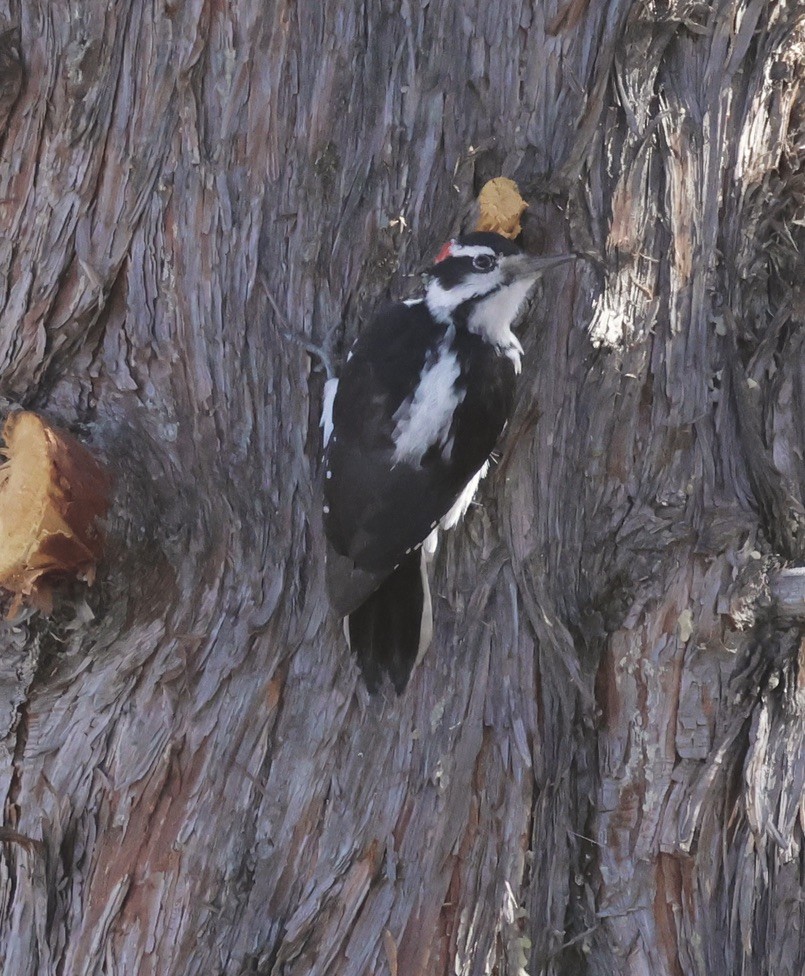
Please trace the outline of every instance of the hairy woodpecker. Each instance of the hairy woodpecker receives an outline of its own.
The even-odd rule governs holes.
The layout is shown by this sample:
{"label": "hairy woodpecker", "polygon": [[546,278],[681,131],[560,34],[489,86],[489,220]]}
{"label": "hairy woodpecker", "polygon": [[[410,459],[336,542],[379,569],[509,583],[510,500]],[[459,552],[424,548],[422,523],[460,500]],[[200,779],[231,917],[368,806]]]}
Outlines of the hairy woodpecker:
{"label": "hairy woodpecker", "polygon": [[340,377],[327,383],[322,421],[325,442],[324,525],[328,542],[327,584],[332,607],[346,619],[345,630],[370,692],[375,690],[386,673],[401,694],[417,659],[429,644],[432,632],[432,611],[426,568],[426,558],[434,552],[437,527],[450,528],[464,515],[488,466],[489,457],[510,417],[523,348],[511,329],[538,275],[570,257],[537,257],[524,254],[512,241],[494,233],[475,232],[447,242],[426,274],[424,298],[384,305],[354,343]]}

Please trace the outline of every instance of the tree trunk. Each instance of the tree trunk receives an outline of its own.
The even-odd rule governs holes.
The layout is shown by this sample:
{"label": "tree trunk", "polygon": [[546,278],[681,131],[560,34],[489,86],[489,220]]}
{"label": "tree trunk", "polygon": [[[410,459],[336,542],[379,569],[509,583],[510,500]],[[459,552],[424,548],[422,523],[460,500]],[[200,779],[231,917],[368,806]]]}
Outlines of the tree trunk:
{"label": "tree trunk", "polygon": [[[783,564],[803,561],[805,132],[802,96],[805,20],[798,0],[559,0],[390,2],[7,0],[0,49],[1,388],[7,409],[20,404],[71,430],[104,461],[116,479],[106,552],[94,588],[67,587],[49,619],[33,613],[2,626],[0,794],[5,797],[0,890],[0,959],[8,976],[230,976],[611,974],[800,976],[805,968],[805,646],[797,620],[777,615],[769,579]],[[367,695],[324,594],[319,482],[321,374],[303,345],[334,339],[336,361],[381,299],[411,293],[410,277],[468,220],[479,185],[500,173],[516,179],[530,204],[524,237],[537,251],[587,250],[601,259],[552,273],[527,315],[517,411],[497,466],[465,524],[446,538],[434,566],[435,640],[403,697]]]}

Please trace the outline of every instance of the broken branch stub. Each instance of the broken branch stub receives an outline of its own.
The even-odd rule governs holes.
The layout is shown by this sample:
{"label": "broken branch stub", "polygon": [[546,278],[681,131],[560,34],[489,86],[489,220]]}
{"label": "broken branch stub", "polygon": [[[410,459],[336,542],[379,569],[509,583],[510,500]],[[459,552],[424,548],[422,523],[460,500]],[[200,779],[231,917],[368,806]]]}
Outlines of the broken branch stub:
{"label": "broken branch stub", "polygon": [[770,579],[770,588],[773,605],[778,616],[790,620],[805,620],[805,567],[788,567],[780,571]]}
{"label": "broken branch stub", "polygon": [[51,587],[59,578],[80,578],[92,584],[97,563],[102,554],[104,534],[98,522],[105,516],[109,505],[110,479],[100,464],[73,436],[54,428],[33,412],[17,412],[8,417],[3,431],[5,463],[0,468],[0,586],[16,595],[8,616],[13,616],[25,600],[44,612],[52,608]]}

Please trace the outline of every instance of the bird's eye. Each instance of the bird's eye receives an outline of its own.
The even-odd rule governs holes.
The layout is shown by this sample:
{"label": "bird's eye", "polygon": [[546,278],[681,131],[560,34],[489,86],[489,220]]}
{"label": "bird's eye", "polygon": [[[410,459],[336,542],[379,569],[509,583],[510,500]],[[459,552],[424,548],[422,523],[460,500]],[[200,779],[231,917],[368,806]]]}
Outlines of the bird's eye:
{"label": "bird's eye", "polygon": [[495,265],[495,259],[492,255],[486,254],[481,254],[474,257],[473,262],[473,267],[477,270],[485,272],[491,270]]}

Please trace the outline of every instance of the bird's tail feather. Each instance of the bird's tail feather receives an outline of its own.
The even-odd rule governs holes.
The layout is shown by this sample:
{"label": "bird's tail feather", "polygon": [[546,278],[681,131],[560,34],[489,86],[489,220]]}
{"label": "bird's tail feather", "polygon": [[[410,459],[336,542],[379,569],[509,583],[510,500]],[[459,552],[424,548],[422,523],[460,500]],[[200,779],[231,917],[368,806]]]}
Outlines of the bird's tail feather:
{"label": "bird's tail feather", "polygon": [[432,607],[424,556],[420,548],[405,557],[401,563],[366,600],[361,606],[349,614],[347,628],[350,643],[370,692],[377,691],[385,673],[389,676],[398,694],[402,693],[414,666],[430,642],[432,635]]}

